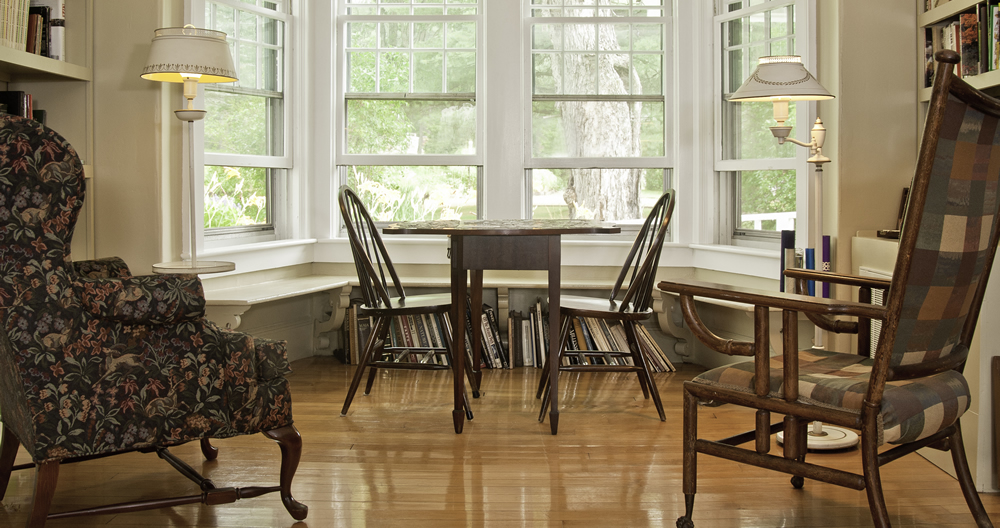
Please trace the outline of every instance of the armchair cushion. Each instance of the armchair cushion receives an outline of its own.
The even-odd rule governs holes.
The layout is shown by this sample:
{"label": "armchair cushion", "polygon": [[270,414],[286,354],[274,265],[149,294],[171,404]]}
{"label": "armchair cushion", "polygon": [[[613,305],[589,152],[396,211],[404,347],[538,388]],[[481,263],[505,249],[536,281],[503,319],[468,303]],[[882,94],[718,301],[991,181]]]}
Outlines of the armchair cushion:
{"label": "armchair cushion", "polygon": [[84,310],[93,315],[132,324],[175,324],[199,319],[205,314],[205,302],[203,290],[200,280],[194,275],[152,275],[119,279],[98,279],[80,278],[76,281],[81,289],[81,300]]}
{"label": "armchair cushion", "polygon": [[78,275],[92,279],[105,278],[115,278],[124,279],[132,276],[127,264],[120,258],[116,257],[108,257],[100,259],[71,262]]}
{"label": "armchair cushion", "polygon": [[[956,371],[950,370],[939,374],[915,380],[887,382],[880,413],[882,429],[879,443],[906,443],[927,437],[957,421],[970,406],[970,389],[964,377]],[[799,387],[800,401],[859,412],[867,389],[873,361],[866,357],[823,350],[808,349],[799,352]],[[754,388],[754,361],[744,361],[707,371],[695,378],[695,382],[719,386],[752,393]],[[783,358],[779,355],[771,358],[770,390],[773,396],[780,396],[783,392],[782,374]]]}

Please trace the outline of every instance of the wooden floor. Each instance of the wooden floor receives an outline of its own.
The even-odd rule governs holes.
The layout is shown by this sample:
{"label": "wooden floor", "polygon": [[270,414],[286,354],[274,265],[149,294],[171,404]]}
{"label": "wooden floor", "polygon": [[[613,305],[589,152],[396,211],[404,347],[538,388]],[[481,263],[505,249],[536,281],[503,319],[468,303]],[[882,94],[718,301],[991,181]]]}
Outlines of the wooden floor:
{"label": "wooden floor", "polygon": [[[682,512],[680,432],[680,385],[697,370],[657,375],[668,419],[660,423],[651,402],[643,400],[634,376],[619,374],[564,375],[560,432],[552,437],[548,423],[537,423],[536,370],[487,371],[482,398],[473,401],[476,417],[456,436],[451,425],[450,376],[447,372],[383,372],[369,396],[358,395],[347,417],[338,416],[353,369],[325,356],[296,361],[291,381],[296,424],[303,436],[303,456],[293,486],[294,496],[311,508],[305,522],[296,525],[274,494],[216,507],[193,505],[112,516],[87,517],[48,522],[50,528],[103,526],[116,527],[382,527],[519,526],[670,527]],[[849,527],[872,526],[865,493],[809,481],[803,490],[793,490],[786,475],[702,456],[694,521],[698,527]],[[154,497],[197,493],[197,488],[152,454],[129,454],[62,467],[55,510]],[[918,456],[912,455],[882,469],[891,521],[896,527],[973,525],[957,482]],[[279,455],[275,444],[261,435],[214,441],[221,451],[217,462],[204,462],[195,443],[172,450],[214,480],[217,486],[272,485],[277,482]],[[0,510],[0,526],[24,526],[35,476],[29,469],[15,473]],[[701,411],[702,432],[737,432],[752,426],[752,413],[726,405]],[[859,456],[854,452],[810,455],[812,462],[828,462],[847,469],[859,467]],[[993,518],[1000,521],[1000,495],[982,495]],[[27,461],[22,451],[17,462]]]}

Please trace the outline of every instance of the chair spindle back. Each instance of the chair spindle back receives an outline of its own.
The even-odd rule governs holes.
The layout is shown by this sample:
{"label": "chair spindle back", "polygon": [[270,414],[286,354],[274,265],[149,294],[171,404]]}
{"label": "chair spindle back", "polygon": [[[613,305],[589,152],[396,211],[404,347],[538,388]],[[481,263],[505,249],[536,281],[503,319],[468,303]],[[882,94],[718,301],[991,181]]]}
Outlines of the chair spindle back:
{"label": "chair spindle back", "polygon": [[392,308],[387,277],[391,280],[397,296],[404,299],[406,294],[382,240],[378,229],[360,198],[347,185],[340,187],[339,204],[348,234],[361,289],[367,306]]}
{"label": "chair spindle back", "polygon": [[651,209],[631,248],[616,282],[611,292],[609,300],[614,303],[627,279],[628,286],[618,311],[626,311],[631,307],[633,311],[640,312],[648,309],[651,302],[651,294],[655,281],[655,275],[675,202],[675,190],[667,189]]}

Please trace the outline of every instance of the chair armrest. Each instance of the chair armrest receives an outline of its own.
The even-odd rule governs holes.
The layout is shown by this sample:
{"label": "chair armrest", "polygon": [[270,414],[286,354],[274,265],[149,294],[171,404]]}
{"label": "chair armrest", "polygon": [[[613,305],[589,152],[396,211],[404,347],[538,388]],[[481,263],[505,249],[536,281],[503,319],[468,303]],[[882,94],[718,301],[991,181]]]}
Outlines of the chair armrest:
{"label": "chair armrest", "polygon": [[863,317],[873,319],[885,319],[885,308],[881,306],[843,300],[822,298],[796,294],[737,287],[729,285],[692,280],[663,280],[656,286],[661,290],[686,295],[719,299],[786,310],[848,316]]}
{"label": "chair armrest", "polygon": [[106,278],[115,278],[124,279],[132,276],[126,263],[121,259],[117,257],[110,257],[101,259],[73,262],[73,267],[78,274],[85,277],[93,279]]}
{"label": "chair armrest", "polygon": [[164,275],[143,276],[121,279],[108,278],[96,279],[83,278],[76,280],[80,289],[83,309],[93,315],[129,324],[173,324],[201,319],[205,313],[205,299],[200,279],[195,275]]}
{"label": "chair armrest", "polygon": [[792,278],[811,280],[822,282],[852,286],[888,290],[892,281],[873,277],[866,277],[823,271],[811,270],[799,268],[789,268],[784,271],[785,275]]}

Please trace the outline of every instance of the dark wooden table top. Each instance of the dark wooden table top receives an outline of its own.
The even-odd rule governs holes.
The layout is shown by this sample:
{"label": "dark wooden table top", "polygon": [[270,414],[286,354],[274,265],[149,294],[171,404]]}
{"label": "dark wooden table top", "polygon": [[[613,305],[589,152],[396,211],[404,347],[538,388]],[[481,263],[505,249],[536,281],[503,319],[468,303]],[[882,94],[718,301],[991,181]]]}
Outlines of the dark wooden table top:
{"label": "dark wooden table top", "polygon": [[574,234],[609,234],[620,233],[621,229],[612,223],[590,220],[547,219],[505,219],[503,220],[487,220],[465,221],[456,220],[412,221],[392,223],[383,229],[383,234],[413,234],[494,236],[515,235],[551,235]]}

